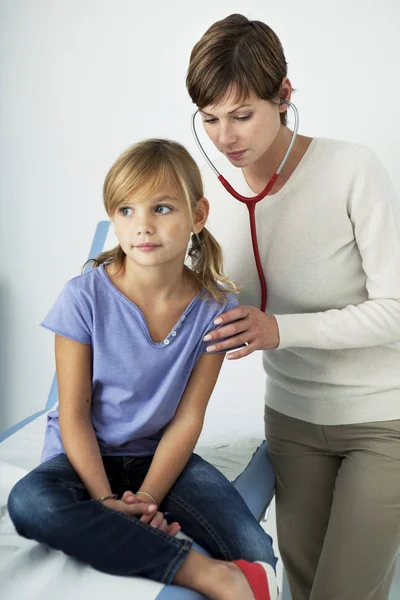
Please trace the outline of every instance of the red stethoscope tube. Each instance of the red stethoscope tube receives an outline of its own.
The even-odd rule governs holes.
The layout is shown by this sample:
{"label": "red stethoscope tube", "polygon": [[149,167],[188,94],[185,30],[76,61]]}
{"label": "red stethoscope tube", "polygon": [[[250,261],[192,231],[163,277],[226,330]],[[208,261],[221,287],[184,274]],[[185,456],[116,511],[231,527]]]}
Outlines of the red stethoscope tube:
{"label": "red stethoscope tube", "polygon": [[278,177],[278,173],[274,173],[263,191],[252,199],[243,196],[236,192],[236,191],[222,175],[219,175],[218,178],[221,183],[230,194],[240,201],[246,204],[249,212],[251,238],[254,256],[260,284],[261,294],[261,305],[260,310],[265,313],[266,307],[266,283],[264,273],[262,268],[258,244],[256,225],[255,210],[257,202],[263,199],[272,189]]}
{"label": "red stethoscope tube", "polygon": [[257,195],[253,197],[247,197],[238,193],[225,178],[221,175],[204,150],[197,135],[195,127],[195,117],[199,111],[197,110],[193,113],[191,122],[192,128],[192,133],[201,153],[210,167],[214,172],[221,183],[224,187],[234,198],[247,205],[249,213],[251,238],[254,256],[260,284],[261,294],[261,304],[260,311],[265,312],[266,308],[267,294],[267,290],[265,278],[261,263],[257,237],[255,212],[256,204],[263,199],[270,193],[278,178],[289,156],[292,149],[298,132],[299,122],[298,110],[294,104],[288,101],[281,102],[288,105],[293,109],[295,116],[295,122],[294,129],[291,141],[287,151],[278,169],[272,176],[263,190]]}

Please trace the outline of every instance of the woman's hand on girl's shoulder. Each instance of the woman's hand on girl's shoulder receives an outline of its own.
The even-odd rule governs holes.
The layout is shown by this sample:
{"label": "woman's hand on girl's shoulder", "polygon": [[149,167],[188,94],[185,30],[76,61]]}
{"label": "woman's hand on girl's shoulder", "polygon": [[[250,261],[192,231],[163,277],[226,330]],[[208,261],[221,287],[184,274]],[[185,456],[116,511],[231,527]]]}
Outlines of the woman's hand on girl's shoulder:
{"label": "woman's hand on girl's shoulder", "polygon": [[245,344],[245,347],[229,354],[227,358],[231,360],[238,359],[247,356],[256,350],[269,350],[276,349],[280,344],[279,330],[276,318],[272,315],[266,314],[262,312],[257,308],[253,306],[239,306],[218,316],[213,323],[220,328],[208,333],[203,340],[211,343],[207,348],[207,352],[212,352],[229,351]]}

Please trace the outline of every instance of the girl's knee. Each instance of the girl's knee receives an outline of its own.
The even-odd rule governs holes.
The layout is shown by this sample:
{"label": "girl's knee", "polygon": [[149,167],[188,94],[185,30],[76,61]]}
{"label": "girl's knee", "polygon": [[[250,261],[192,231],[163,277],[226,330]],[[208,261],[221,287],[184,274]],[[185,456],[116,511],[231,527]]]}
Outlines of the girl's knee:
{"label": "girl's knee", "polygon": [[23,533],[25,521],[28,519],[32,509],[27,498],[26,487],[24,481],[25,478],[17,482],[11,490],[8,500],[8,511],[11,519],[18,533]]}
{"label": "girl's knee", "polygon": [[26,537],[34,537],[33,533],[36,529],[44,526],[48,520],[45,513],[48,508],[46,504],[40,501],[40,482],[29,474],[14,485],[9,496],[7,505],[10,517],[18,533]]}

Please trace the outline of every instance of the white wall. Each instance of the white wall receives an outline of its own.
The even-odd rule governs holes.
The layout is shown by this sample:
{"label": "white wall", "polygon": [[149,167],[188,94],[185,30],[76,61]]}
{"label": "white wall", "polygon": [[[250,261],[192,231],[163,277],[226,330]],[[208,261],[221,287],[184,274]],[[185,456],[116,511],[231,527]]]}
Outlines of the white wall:
{"label": "white wall", "polygon": [[[297,90],[295,99],[301,114],[301,133],[365,142],[374,148],[384,161],[400,193],[398,101],[400,46],[400,5],[397,0],[314,0],[277,2],[225,0],[136,2],[125,0],[0,0],[0,257],[0,431],[24,417],[44,407],[54,369],[52,336],[37,327],[67,279],[77,274],[86,257],[96,222],[105,216],[101,204],[101,188],[105,174],[118,154],[128,145],[148,136],[170,137],[183,143],[201,160],[190,135],[189,118],[193,108],[185,90],[185,75],[190,49],[212,22],[233,12],[243,12],[248,16],[266,21],[277,31],[285,47],[291,81]],[[226,365],[208,414],[207,433],[229,429],[262,434],[262,376],[258,355]]]}

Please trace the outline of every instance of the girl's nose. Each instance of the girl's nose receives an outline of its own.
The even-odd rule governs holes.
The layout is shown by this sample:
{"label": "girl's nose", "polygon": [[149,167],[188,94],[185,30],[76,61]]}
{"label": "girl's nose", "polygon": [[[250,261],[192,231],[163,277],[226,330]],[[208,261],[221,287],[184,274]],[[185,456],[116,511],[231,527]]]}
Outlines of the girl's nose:
{"label": "girl's nose", "polygon": [[146,215],[145,217],[144,215],[138,220],[137,225],[137,233],[140,235],[153,234],[155,231],[155,227],[153,221],[151,217]]}

